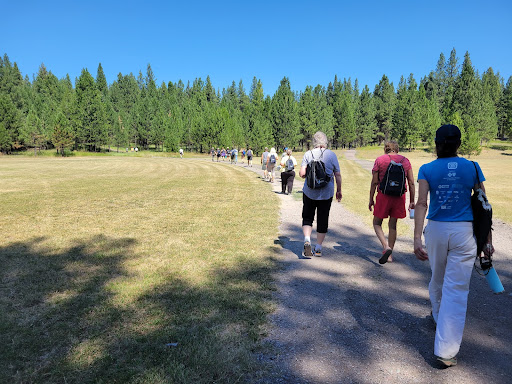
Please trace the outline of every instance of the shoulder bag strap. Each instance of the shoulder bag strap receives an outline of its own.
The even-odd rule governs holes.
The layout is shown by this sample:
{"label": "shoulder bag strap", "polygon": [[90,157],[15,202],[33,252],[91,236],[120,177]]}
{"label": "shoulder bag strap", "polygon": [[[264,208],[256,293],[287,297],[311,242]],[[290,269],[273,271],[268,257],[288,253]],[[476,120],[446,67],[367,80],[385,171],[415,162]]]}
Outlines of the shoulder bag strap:
{"label": "shoulder bag strap", "polygon": [[476,174],[477,179],[479,187],[481,188],[481,184],[478,172],[478,170],[474,161],[472,161],[473,164],[475,168]]}

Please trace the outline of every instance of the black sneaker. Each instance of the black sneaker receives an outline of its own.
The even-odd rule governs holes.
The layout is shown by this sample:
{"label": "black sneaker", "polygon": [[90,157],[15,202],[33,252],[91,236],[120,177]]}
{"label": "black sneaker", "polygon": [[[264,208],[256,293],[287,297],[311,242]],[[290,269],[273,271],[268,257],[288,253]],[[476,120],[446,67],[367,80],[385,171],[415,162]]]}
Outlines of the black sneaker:
{"label": "black sneaker", "polygon": [[303,256],[308,257],[314,256],[313,255],[311,245],[311,243],[306,241],[304,244],[304,247]]}

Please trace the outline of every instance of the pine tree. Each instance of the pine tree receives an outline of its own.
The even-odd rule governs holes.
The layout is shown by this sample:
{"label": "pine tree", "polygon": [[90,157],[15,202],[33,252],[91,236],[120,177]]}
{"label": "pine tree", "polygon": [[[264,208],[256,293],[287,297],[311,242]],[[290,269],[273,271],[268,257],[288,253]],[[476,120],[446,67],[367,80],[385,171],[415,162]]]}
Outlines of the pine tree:
{"label": "pine tree", "polygon": [[498,113],[499,115],[499,127],[502,137],[508,135],[510,139],[512,136],[512,76],[510,76],[503,91],[502,96],[500,100]]}
{"label": "pine tree", "polygon": [[94,80],[87,69],[83,69],[76,85],[76,104],[78,117],[76,131],[80,145],[94,151],[99,150],[102,144],[105,144],[107,140],[106,119],[104,105],[101,100],[102,96],[96,85]]}
{"label": "pine tree", "polygon": [[374,92],[374,96],[376,111],[376,117],[378,129],[378,134],[379,142],[383,140],[389,140],[390,138],[393,125],[392,121],[395,101],[395,95],[393,83],[389,83],[388,77],[384,74],[379,83],[375,88]]}
{"label": "pine tree", "polygon": [[442,116],[445,120],[455,112],[457,107],[454,100],[456,89],[456,83],[459,77],[459,66],[455,48],[453,48],[450,54],[450,56],[445,66],[445,82],[443,98],[442,111]]}
{"label": "pine tree", "polygon": [[459,111],[466,127],[470,127],[474,128],[479,136],[480,140],[489,140],[496,136],[497,130],[497,123],[494,105],[490,95],[485,93],[481,82],[472,65],[468,51],[466,52],[460,75],[455,85],[454,100],[455,111]]}
{"label": "pine tree", "polygon": [[238,92],[239,107],[242,112],[244,112],[245,108],[249,105],[250,100],[245,91],[242,80],[239,81],[238,90],[237,88]]}
{"label": "pine tree", "polygon": [[26,146],[34,148],[34,154],[37,155],[37,149],[42,147],[48,140],[44,133],[42,129],[41,123],[35,111],[31,109],[25,121],[25,123],[20,133],[20,137],[23,141]]}
{"label": "pine tree", "polygon": [[480,138],[479,135],[474,127],[471,126],[466,128],[461,138],[461,144],[458,151],[461,155],[464,155],[469,157],[472,155],[479,155],[481,152]]}
{"label": "pine tree", "polygon": [[18,141],[19,140],[20,132],[23,126],[23,116],[18,110],[10,97],[0,93],[0,123],[2,124],[1,143],[1,150],[5,152],[10,152],[14,149],[18,149],[20,145]]}
{"label": "pine tree", "polygon": [[[445,57],[443,53],[441,53],[438,60],[435,73],[430,76],[430,80],[433,85],[435,85],[436,92],[437,98],[440,104],[440,108],[444,104],[445,96],[448,88],[446,70],[446,61]],[[431,98],[427,91],[427,97]]]}
{"label": "pine tree", "polygon": [[272,103],[271,116],[273,136],[276,144],[279,148],[282,148],[293,145],[302,139],[298,122],[297,111],[297,105],[294,94],[291,89],[289,79],[284,77],[281,81],[278,89],[272,99]]}
{"label": "pine tree", "polygon": [[338,87],[338,92],[335,91],[334,118],[335,118],[335,130],[337,139],[337,143],[341,144],[342,146],[355,144],[356,138],[356,108],[354,100],[354,92],[350,82],[345,80],[342,85]]}
{"label": "pine tree", "polygon": [[407,89],[407,84],[405,79],[402,75],[398,85],[394,114],[393,115],[393,126],[391,138],[396,139],[401,147],[406,146],[409,142],[408,134],[410,130],[412,117],[411,112],[412,110],[410,96]]}
{"label": "pine tree", "polygon": [[300,126],[300,132],[303,137],[302,146],[305,144],[308,149],[310,148],[311,140],[313,134],[317,131],[316,122],[316,117],[315,102],[314,100],[311,86],[307,86],[304,92],[300,94],[300,99],[298,109],[298,118]]}
{"label": "pine tree", "polygon": [[265,111],[265,102],[262,82],[255,77],[254,76],[249,97],[251,102],[249,108],[247,116],[247,145],[257,154],[263,152],[263,149],[274,144],[272,134],[272,130],[270,122]]}
{"label": "pine tree", "polygon": [[10,153],[13,144],[9,133],[5,127],[4,123],[0,120],[0,152]]}
{"label": "pine tree", "polygon": [[216,94],[211,82],[209,74],[206,79],[206,83],[205,88],[206,97],[207,101],[212,103],[216,103],[218,102]]}
{"label": "pine tree", "polygon": [[98,89],[102,95],[102,99],[104,102],[107,98],[108,91],[108,87],[106,79],[101,63],[99,63],[97,71],[96,82],[96,84]]}
{"label": "pine tree", "polygon": [[376,112],[372,95],[367,85],[365,85],[359,99],[357,114],[357,139],[360,146],[364,146],[374,141],[377,129],[377,125],[375,117],[376,116]]}
{"label": "pine tree", "polygon": [[55,126],[53,130],[52,137],[52,144],[57,148],[57,152],[64,156],[65,156],[65,150],[70,148],[75,144],[74,135],[68,120],[62,112],[58,112],[55,121]]}
{"label": "pine tree", "polygon": [[324,132],[330,141],[334,136],[334,119],[332,107],[328,105],[326,94],[326,90],[320,85],[317,85],[313,92],[314,103],[315,117],[315,132],[320,131]]}

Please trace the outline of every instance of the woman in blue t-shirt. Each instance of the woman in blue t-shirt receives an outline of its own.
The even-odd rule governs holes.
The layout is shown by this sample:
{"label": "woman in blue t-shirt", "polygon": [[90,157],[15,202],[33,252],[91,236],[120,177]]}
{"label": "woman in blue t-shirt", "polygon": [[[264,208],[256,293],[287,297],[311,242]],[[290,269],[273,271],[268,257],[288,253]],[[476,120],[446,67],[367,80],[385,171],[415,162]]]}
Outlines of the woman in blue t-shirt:
{"label": "woman in blue t-shirt", "polygon": [[[434,353],[440,362],[447,366],[457,365],[456,356],[460,347],[465,322],[470,279],[477,250],[476,240],[473,235],[473,215],[471,205],[471,190],[478,188],[477,171],[481,181],[486,180],[478,164],[457,156],[457,151],[461,143],[461,132],[456,125],[443,125],[437,130],[435,139],[437,159],[420,167],[418,175],[419,189],[415,215],[414,246],[414,253],[419,260],[429,260],[432,272],[429,289],[433,320],[437,324],[434,348]],[[430,206],[428,210],[428,223],[424,230],[426,251],[423,247],[421,238],[428,205],[427,198],[430,191]],[[492,244],[488,252],[493,253]],[[482,183],[481,188],[485,191]]]}

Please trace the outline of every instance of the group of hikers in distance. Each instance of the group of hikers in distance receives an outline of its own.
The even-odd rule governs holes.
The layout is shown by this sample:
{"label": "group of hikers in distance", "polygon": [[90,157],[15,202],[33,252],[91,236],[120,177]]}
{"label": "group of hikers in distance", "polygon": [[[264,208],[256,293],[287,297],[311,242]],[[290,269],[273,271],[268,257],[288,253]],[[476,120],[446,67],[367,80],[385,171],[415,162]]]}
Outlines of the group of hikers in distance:
{"label": "group of hikers in distance", "polygon": [[[233,164],[237,164],[238,160],[238,154],[239,152],[237,148],[217,148],[211,147],[210,153],[212,160],[219,162],[220,160],[224,161],[228,160]],[[240,150],[243,164],[245,157],[247,157],[248,166],[252,167],[253,153],[252,149],[248,148],[247,150],[245,149]]]}
{"label": "group of hikers in distance", "polygon": [[[483,182],[485,178],[477,162],[470,161],[457,155],[461,142],[461,132],[456,125],[444,125],[436,130],[435,145],[437,159],[420,167],[417,178],[419,187],[417,200],[414,175],[410,161],[400,153],[397,141],[384,141],[384,153],[375,160],[372,172],[368,207],[373,213],[373,228],[382,247],[379,263],[384,264],[393,261],[393,252],[397,236],[397,221],[406,217],[406,193],[409,193],[409,212],[414,221],[414,253],[419,261],[429,261],[432,274],[428,289],[431,303],[431,319],[436,326],[434,354],[439,362],[445,367],[456,366],[465,323],[470,279],[475,258],[490,259],[494,251],[491,232],[485,238],[486,245],[478,255],[473,227],[472,192],[480,189],[485,193]],[[302,190],[302,229],[304,237],[302,257],[322,256],[322,245],[328,231],[329,215],[334,195],[338,203],[342,198],[342,180],[338,158],[328,147],[328,141],[324,132],[316,132],[312,139],[312,148],[304,154],[298,175],[305,180]],[[286,149],[280,162],[275,148],[265,148],[261,160],[264,179],[273,183],[276,164],[282,165],[281,182],[283,195],[291,193],[297,162],[290,149]],[[313,224],[316,214],[316,244],[312,245]],[[384,219],[388,219],[388,235],[384,233],[382,226]],[[422,234],[425,238],[425,247],[422,242]],[[425,217],[429,221],[424,228]]]}

